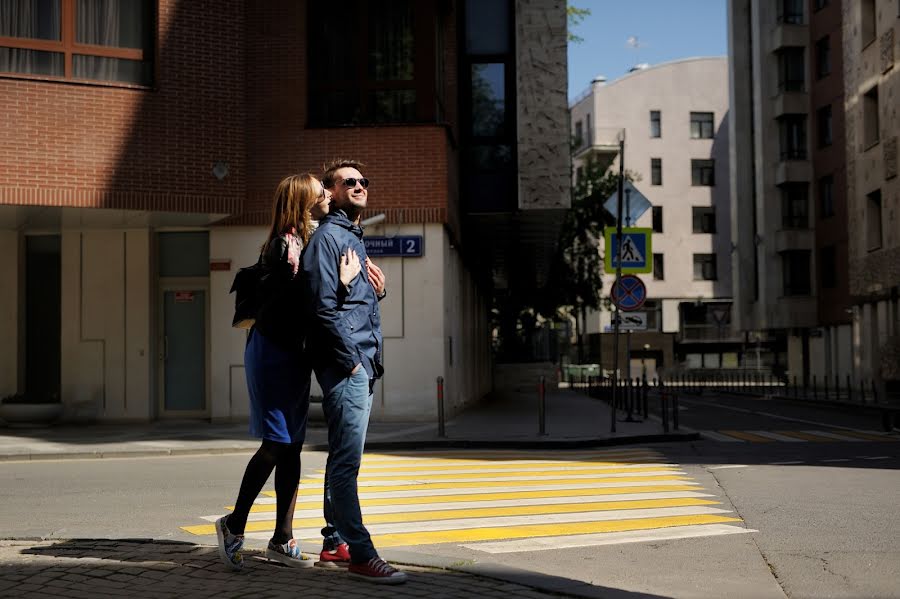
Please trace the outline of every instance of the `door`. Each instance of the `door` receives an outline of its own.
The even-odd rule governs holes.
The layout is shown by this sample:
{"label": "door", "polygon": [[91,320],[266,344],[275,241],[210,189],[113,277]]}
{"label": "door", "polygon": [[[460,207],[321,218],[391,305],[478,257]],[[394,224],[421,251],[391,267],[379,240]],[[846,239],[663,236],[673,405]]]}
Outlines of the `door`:
{"label": "door", "polygon": [[167,416],[201,416],[207,413],[206,387],[206,353],[206,290],[192,289],[164,289],[163,296],[161,355],[163,363],[162,374],[162,413]]}

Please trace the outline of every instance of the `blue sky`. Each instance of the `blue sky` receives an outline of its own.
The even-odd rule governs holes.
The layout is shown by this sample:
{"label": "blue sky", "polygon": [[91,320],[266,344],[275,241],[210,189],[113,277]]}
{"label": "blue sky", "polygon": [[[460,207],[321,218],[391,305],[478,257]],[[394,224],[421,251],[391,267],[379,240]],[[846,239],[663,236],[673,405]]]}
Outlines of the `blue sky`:
{"label": "blue sky", "polygon": [[[580,43],[569,43],[569,100],[586,90],[595,75],[604,75],[611,81],[627,73],[630,67],[638,63],[657,64],[677,59],[698,56],[727,55],[727,15],[726,0],[569,0],[569,4],[591,10],[591,15],[572,30],[585,40]],[[628,39],[631,35],[637,38],[637,48],[629,46]]]}

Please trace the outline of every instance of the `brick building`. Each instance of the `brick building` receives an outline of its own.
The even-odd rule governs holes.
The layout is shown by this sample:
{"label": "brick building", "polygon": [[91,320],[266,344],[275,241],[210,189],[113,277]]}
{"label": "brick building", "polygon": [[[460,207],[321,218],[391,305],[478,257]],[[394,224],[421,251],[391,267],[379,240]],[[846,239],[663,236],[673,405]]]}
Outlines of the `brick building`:
{"label": "brick building", "polygon": [[[334,15],[325,2],[277,0],[260,4],[236,0],[97,2],[78,0],[18,0],[0,15],[0,312],[0,327],[7,341],[0,353],[0,396],[16,392],[60,398],[69,419],[144,420],[171,417],[242,419],[248,410],[243,365],[244,332],[229,328],[233,299],[227,292],[236,269],[254,261],[268,224],[271,195],[277,181],[289,173],[320,171],[324,161],[351,156],[368,164],[365,173],[371,180],[369,216],[385,214],[367,236],[421,235],[424,256],[381,258],[390,291],[382,306],[387,374],[377,387],[373,416],[384,419],[434,418],[434,377],[445,377],[449,410],[478,399],[491,387],[489,309],[493,295],[523,293],[542,285],[560,217],[569,202],[566,121],[566,3],[550,0],[352,0]],[[524,257],[529,268],[514,270]]]}

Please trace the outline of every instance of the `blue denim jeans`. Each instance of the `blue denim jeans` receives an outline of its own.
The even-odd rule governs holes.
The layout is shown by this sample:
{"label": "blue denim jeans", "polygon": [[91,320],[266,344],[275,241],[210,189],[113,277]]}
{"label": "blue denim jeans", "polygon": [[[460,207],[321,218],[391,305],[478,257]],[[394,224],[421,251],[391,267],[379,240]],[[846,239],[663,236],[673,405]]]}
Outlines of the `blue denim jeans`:
{"label": "blue denim jeans", "polygon": [[378,555],[363,523],[358,494],[357,481],[372,403],[369,378],[365,368],[360,368],[357,372],[326,391],[323,400],[323,409],[328,427],[329,453],[326,466],[324,504],[324,515],[327,525],[322,531],[325,549],[330,549],[343,541],[349,544],[352,563],[363,563]]}

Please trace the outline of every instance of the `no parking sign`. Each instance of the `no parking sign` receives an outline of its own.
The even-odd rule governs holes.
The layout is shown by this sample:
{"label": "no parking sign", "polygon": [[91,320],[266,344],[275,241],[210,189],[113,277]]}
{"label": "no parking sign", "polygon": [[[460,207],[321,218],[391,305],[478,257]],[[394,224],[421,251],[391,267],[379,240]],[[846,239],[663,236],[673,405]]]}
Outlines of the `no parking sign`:
{"label": "no parking sign", "polygon": [[636,310],[642,307],[647,298],[646,286],[641,279],[633,275],[623,275],[618,282],[614,283],[611,290],[611,299],[616,306],[621,310],[626,311],[631,311]]}

